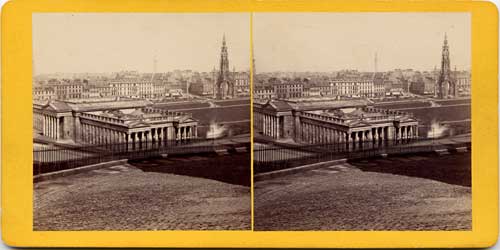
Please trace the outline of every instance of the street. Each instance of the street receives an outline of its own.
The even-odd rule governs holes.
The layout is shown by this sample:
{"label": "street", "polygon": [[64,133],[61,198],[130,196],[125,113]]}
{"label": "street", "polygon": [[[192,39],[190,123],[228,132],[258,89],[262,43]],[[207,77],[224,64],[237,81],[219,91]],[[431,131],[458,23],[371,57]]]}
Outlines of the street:
{"label": "street", "polygon": [[34,184],[34,230],[48,231],[53,230],[250,230],[250,187],[230,184],[214,180],[159,172],[145,172],[131,165],[127,164],[92,171],[75,175],[62,177]]}
{"label": "street", "polygon": [[[461,169],[456,171],[449,169],[456,165],[470,166],[470,155],[464,154],[460,156],[450,155],[433,162],[432,156],[405,157],[382,159],[370,162],[350,163],[318,169],[255,183],[255,230],[413,230],[471,230],[471,194],[470,181]],[[433,167],[432,163],[443,164],[442,169],[448,166],[448,173],[457,175],[446,180],[447,176],[435,176],[439,181],[417,177],[415,169],[418,165],[422,169]],[[409,165],[408,169],[410,176],[406,176],[400,171],[395,174],[394,166],[404,166]],[[461,161],[452,157],[460,157]],[[460,185],[446,184],[455,183]]]}

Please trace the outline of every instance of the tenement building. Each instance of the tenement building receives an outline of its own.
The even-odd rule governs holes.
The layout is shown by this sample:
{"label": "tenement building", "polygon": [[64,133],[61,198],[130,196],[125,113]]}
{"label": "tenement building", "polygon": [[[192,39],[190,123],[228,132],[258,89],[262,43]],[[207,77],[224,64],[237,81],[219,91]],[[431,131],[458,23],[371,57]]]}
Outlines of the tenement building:
{"label": "tenement building", "polygon": [[186,141],[197,137],[197,121],[189,114],[156,109],[151,107],[152,103],[148,101],[135,99],[136,100],[121,100],[88,102],[68,101],[51,101],[33,104],[34,129],[38,135],[54,141],[72,141],[76,143],[95,145],[101,144],[130,143],[132,147],[155,144],[159,145],[168,141]]}
{"label": "tenement building", "polygon": [[366,100],[326,100],[319,98],[314,100],[282,100],[254,101],[254,127],[256,131],[275,140],[292,139],[296,142],[308,144],[325,144],[344,143],[348,147],[355,147],[365,142],[399,141],[418,137],[418,121],[408,113],[371,107]]}

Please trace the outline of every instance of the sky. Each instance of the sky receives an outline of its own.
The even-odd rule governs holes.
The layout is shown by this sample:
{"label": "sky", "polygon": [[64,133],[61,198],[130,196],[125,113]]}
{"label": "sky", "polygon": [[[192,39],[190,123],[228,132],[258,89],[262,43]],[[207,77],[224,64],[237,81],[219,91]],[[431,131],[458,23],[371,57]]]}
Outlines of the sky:
{"label": "sky", "polygon": [[442,47],[445,33],[447,33],[450,50],[450,59],[452,68],[463,69],[470,69],[471,47],[470,13],[447,13],[253,13],[253,35],[254,55],[257,72],[286,71],[319,71],[326,72],[347,69],[356,69],[362,71],[374,71],[374,58],[376,52],[378,59],[378,71],[384,71],[399,68],[412,68],[418,70],[431,70],[435,67],[440,67]]}
{"label": "sky", "polygon": [[137,70],[141,72],[153,72],[156,57],[156,72],[164,72],[176,69],[189,69],[199,71],[211,71],[219,62],[223,34],[225,34],[228,48],[230,68],[243,71],[250,68],[250,17],[248,13],[168,13],[164,14],[150,13],[80,13],[76,14],[66,13],[34,13],[33,18],[33,57],[34,75],[49,73],[98,73],[115,72],[123,70]]}

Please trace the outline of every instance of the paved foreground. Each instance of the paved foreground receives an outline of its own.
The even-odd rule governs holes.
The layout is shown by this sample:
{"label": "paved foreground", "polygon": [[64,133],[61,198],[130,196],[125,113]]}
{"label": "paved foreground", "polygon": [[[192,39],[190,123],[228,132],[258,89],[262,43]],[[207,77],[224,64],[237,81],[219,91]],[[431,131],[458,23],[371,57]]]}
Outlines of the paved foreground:
{"label": "paved foreground", "polygon": [[127,164],[122,166],[111,167],[71,176],[63,177],[34,184],[34,230],[249,230],[251,221],[250,212],[251,203],[249,187],[235,185],[208,179],[154,172],[146,172]]}
{"label": "paved foreground", "polygon": [[[432,157],[417,156],[418,159],[404,158],[382,159],[371,162],[378,167],[377,172],[363,171],[359,168],[347,163],[342,165],[319,169],[255,183],[255,230],[471,230],[471,189],[466,185],[455,185],[433,180],[381,172],[384,166],[389,166],[397,164],[403,165],[411,161],[421,162],[421,169],[431,168]],[[466,161],[462,164],[470,164],[470,155],[461,155]],[[441,158],[440,163],[445,165],[446,158]],[[450,156],[450,160],[455,156]]]}

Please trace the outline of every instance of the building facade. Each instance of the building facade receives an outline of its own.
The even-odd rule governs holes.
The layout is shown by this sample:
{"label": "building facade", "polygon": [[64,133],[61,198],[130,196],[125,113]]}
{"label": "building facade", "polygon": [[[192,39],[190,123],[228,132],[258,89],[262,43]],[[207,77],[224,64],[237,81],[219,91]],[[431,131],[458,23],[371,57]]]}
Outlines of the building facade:
{"label": "building facade", "polygon": [[256,99],[275,99],[276,97],[276,95],[274,91],[274,87],[269,85],[259,85],[253,87],[253,98]]}
{"label": "building facade", "polygon": [[249,72],[237,72],[233,71],[234,86],[235,88],[235,94],[239,96],[250,96],[250,76]]}
{"label": "building facade", "polygon": [[284,81],[273,85],[276,98],[281,99],[285,99],[298,98],[303,97],[304,91],[304,84],[302,81],[298,80],[288,81],[286,80]]}
{"label": "building facade", "polygon": [[254,128],[256,132],[275,140],[292,139],[296,142],[306,144],[342,144],[349,148],[355,148],[364,143],[368,142],[399,141],[418,137],[418,121],[409,114],[401,112],[370,107],[366,101],[342,101],[318,103],[306,103],[270,100],[265,102],[254,102]]}
{"label": "building facade", "polygon": [[68,140],[85,145],[128,143],[132,145],[145,145],[155,143],[159,144],[163,141],[186,141],[197,137],[197,121],[189,114],[178,112],[172,112],[151,108],[152,103],[144,100],[129,100],[116,101],[74,102],[52,101],[42,103],[33,103],[34,129],[39,135],[54,141]]}
{"label": "building facade", "polygon": [[331,81],[331,82],[336,90],[337,95],[343,97],[373,97],[375,92],[374,84],[373,80],[361,79],[342,79],[338,80],[336,79]]}

